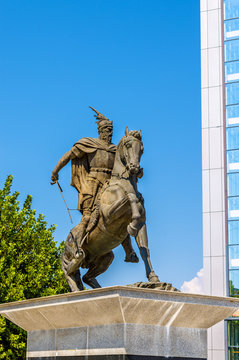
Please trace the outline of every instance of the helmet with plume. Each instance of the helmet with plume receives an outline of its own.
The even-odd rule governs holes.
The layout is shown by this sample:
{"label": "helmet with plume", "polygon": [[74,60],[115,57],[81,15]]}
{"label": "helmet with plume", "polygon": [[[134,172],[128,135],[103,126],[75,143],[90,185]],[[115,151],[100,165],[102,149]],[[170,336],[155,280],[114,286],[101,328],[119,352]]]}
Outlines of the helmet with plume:
{"label": "helmet with plume", "polygon": [[98,132],[100,132],[105,128],[112,128],[113,126],[113,122],[111,121],[102,114],[95,109],[93,107],[89,106],[96,114],[97,115],[93,115],[96,117],[97,121],[96,121],[98,129]]}

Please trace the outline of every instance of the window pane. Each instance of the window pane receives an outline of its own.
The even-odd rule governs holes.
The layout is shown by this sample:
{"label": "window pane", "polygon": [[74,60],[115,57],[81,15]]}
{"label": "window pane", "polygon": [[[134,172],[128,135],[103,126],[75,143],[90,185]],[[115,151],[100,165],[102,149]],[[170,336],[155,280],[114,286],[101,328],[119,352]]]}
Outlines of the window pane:
{"label": "window pane", "polygon": [[239,39],[225,42],[225,61],[228,61],[239,60]]}
{"label": "window pane", "polygon": [[227,106],[226,108],[226,112],[227,126],[232,126],[239,125],[239,105],[236,105],[232,106]]}
{"label": "window pane", "polygon": [[239,196],[239,173],[235,173],[233,174],[228,174],[227,176],[228,190],[227,188],[228,194],[228,196]]}
{"label": "window pane", "polygon": [[228,345],[231,346],[239,346],[239,321],[237,320],[231,320],[233,321],[228,321]]}
{"label": "window pane", "polygon": [[238,172],[239,170],[239,150],[234,150],[236,151],[228,151],[227,154],[227,172],[233,173],[234,172]]}
{"label": "window pane", "polygon": [[[229,246],[229,269],[239,269],[239,246],[237,245],[233,245]],[[236,283],[237,284],[238,284],[238,288],[239,290],[239,285],[237,282],[239,281],[239,276],[238,279],[236,277],[234,287]],[[239,275],[239,273],[236,274]]]}
{"label": "window pane", "polygon": [[[234,244],[239,244],[239,221],[229,221],[228,224],[228,241],[229,245]],[[239,278],[238,279],[239,281]]]}
{"label": "window pane", "polygon": [[236,347],[231,347],[233,348],[228,348],[228,359],[231,360],[239,360],[239,349]]}
{"label": "window pane", "polygon": [[228,198],[228,218],[231,219],[238,219],[239,217],[239,198],[237,197],[233,198]]}
{"label": "window pane", "polygon": [[226,84],[226,105],[235,104],[239,103],[239,82],[236,83]]}
{"label": "window pane", "polygon": [[239,296],[239,270],[230,270],[229,273],[229,294],[235,296]]}
{"label": "window pane", "polygon": [[236,62],[230,62],[225,64],[225,82],[229,82],[238,81],[239,79],[239,61],[234,61]]}
{"label": "window pane", "polygon": [[239,19],[235,19],[233,20],[229,20],[224,22],[224,36],[225,40],[237,38],[239,37]]}
{"label": "window pane", "polygon": [[228,128],[226,132],[227,136],[227,148],[228,150],[239,149],[239,127],[236,127],[232,128]]}
{"label": "window pane", "polygon": [[224,19],[229,19],[237,17],[239,17],[239,0],[224,0]]}

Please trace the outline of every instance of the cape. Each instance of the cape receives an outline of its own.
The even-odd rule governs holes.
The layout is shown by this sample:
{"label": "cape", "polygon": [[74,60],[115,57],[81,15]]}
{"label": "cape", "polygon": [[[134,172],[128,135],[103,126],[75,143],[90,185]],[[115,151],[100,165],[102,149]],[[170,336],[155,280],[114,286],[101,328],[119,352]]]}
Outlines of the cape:
{"label": "cape", "polygon": [[72,148],[72,152],[77,156],[72,160],[72,169],[71,186],[75,187],[79,194],[78,203],[78,209],[82,212],[82,204],[85,199],[89,196],[90,197],[95,194],[91,194],[92,190],[89,187],[86,180],[88,174],[90,170],[86,155],[92,153],[96,152],[98,149],[103,150],[114,153],[116,152],[116,146],[113,144],[108,145],[99,139],[94,138],[90,138],[86,137],[88,138],[83,138],[76,142]]}

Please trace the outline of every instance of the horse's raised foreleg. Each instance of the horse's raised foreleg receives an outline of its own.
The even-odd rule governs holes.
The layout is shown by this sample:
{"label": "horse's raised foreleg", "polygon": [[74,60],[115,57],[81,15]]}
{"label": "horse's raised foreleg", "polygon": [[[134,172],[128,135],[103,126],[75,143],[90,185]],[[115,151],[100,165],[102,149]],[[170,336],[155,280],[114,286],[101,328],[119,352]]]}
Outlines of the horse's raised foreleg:
{"label": "horse's raised foreleg", "polygon": [[138,203],[138,199],[135,193],[127,193],[130,204],[131,210],[131,221],[127,227],[127,229],[128,233],[132,236],[136,236],[136,235],[138,232],[140,224],[140,221],[141,215],[139,211]]}
{"label": "horse's raised foreleg", "polygon": [[125,213],[125,205],[127,204],[128,200],[128,199],[126,196],[121,198],[112,204],[108,210],[107,208],[107,212],[102,212],[104,213],[104,217],[109,220],[112,219],[110,218],[116,216],[118,217]]}
{"label": "horse's raised foreleg", "polygon": [[133,248],[132,245],[130,236],[128,235],[124,241],[123,240],[122,245],[124,249],[126,256],[124,261],[127,262],[138,263],[139,261],[138,257]]}
{"label": "horse's raised foreleg", "polygon": [[146,271],[146,275],[149,281],[152,282],[159,282],[158,276],[157,276],[153,270],[152,263],[151,265],[150,255],[148,247],[148,241],[146,225],[145,222],[138,232],[137,236],[136,237],[136,241],[140,251],[141,256],[144,262]]}
{"label": "horse's raised foreleg", "polygon": [[83,276],[83,281],[88,285],[93,288],[99,288],[101,287],[98,282],[95,278],[96,277],[106,271],[112,262],[114,258],[114,255],[112,251],[100,257],[90,265],[88,272]]}

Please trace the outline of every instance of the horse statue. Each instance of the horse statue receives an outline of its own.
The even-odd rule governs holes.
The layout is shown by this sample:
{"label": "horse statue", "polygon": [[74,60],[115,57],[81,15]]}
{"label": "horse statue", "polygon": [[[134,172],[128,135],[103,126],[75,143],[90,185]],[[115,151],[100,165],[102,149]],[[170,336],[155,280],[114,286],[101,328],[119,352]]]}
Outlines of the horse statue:
{"label": "horse statue", "polygon": [[[68,235],[61,260],[62,268],[66,279],[72,291],[83,290],[83,282],[93,288],[101,287],[95,278],[106,271],[112,262],[114,257],[112,250],[119,245],[130,236],[135,237],[140,253],[145,265],[146,275],[149,282],[160,282],[152,267],[148,246],[148,241],[146,225],[146,217],[143,198],[137,189],[138,178],[142,176],[142,170],[140,167],[140,159],[143,152],[143,147],[141,131],[129,131],[126,126],[125,136],[120,140],[116,151],[114,164],[110,180],[105,183],[96,200],[96,204],[86,231],[86,235],[83,240],[80,247],[72,232]],[[81,280],[79,267],[89,269]]]}

